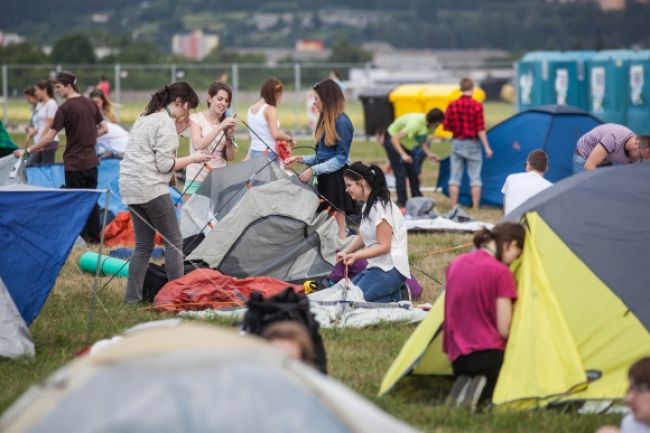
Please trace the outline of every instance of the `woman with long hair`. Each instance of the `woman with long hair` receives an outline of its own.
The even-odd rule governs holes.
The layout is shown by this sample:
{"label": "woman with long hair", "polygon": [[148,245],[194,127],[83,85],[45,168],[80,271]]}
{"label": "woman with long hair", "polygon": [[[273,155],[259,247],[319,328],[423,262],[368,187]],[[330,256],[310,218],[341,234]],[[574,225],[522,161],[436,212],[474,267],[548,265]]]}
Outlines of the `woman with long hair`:
{"label": "woman with long hair", "polygon": [[365,259],[369,262],[367,268],[355,277],[353,281],[363,292],[365,300],[371,302],[391,302],[400,300],[400,289],[410,274],[407,246],[407,231],[403,217],[399,209],[391,200],[383,171],[376,165],[368,166],[360,162],[355,162],[343,172],[347,193],[354,199],[364,202],[358,234],[353,240],[351,244],[337,254],[337,261],[342,259],[344,266],[350,266],[358,260]]}
{"label": "woman with long hair", "polygon": [[443,349],[451,362],[455,377],[473,378],[472,391],[465,394],[474,400],[468,406],[473,406],[479,399],[483,401],[491,399],[502,363],[505,348],[510,329],[514,301],[517,297],[515,280],[508,266],[522,253],[525,235],[525,229],[518,223],[506,222],[497,225],[491,230],[483,229],[475,235],[473,241],[475,249],[454,259],[448,267],[446,277],[445,308],[443,331]]}
{"label": "woman with long hair", "polygon": [[232,100],[232,91],[229,85],[220,81],[214,81],[208,89],[207,110],[190,115],[191,124],[190,129],[190,154],[202,154],[211,157],[206,164],[190,164],[186,170],[186,178],[185,193],[189,195],[194,194],[200,187],[211,169],[225,167],[229,161],[234,160],[236,148],[233,138],[234,130],[237,119],[226,117],[226,110],[230,107]]}
{"label": "woman with long hair", "polygon": [[183,276],[182,239],[174,207],[169,192],[169,184],[174,172],[192,163],[203,163],[212,157],[203,153],[195,153],[185,157],[178,158],[176,154],[179,143],[178,135],[189,126],[189,112],[198,105],[198,97],[192,88],[185,82],[176,82],[159,90],[153,94],[144,114],[137,119],[131,131],[129,141],[120,166],[120,190],[123,202],[129,206],[134,228],[136,245],[130,264],[125,299],[127,303],[136,303],[142,301],[142,288],[148,263],[154,244],[156,230],[161,233],[165,246],[165,257],[167,277],[170,281]]}
{"label": "woman with long hair", "polygon": [[[34,127],[36,132],[34,138],[34,143],[38,142],[51,128],[58,106],[54,98],[53,86],[50,80],[39,80],[35,85],[35,96],[38,101],[35,109],[34,120]],[[30,155],[27,161],[28,166],[40,164],[49,164],[54,163],[57,150],[59,143],[58,133],[54,138],[52,142]]]}
{"label": "woman with long hair", "polygon": [[106,120],[112,123],[119,123],[116,115],[113,109],[113,103],[105,94],[101,89],[95,88],[90,92],[89,96],[92,101],[97,105],[105,119]]}
{"label": "woman with long hair", "polygon": [[293,148],[295,144],[291,135],[281,130],[278,118],[277,107],[283,94],[284,86],[282,82],[276,78],[273,77],[266,80],[261,87],[259,100],[249,108],[247,115],[247,120],[250,130],[250,139],[251,141],[248,158],[253,159],[261,155],[266,155],[269,159],[281,162],[278,158],[278,142],[287,142]]}
{"label": "woman with long hair", "polygon": [[320,194],[328,201],[325,205],[333,206],[339,231],[339,238],[344,239],[346,234],[345,213],[354,210],[353,202],[345,190],[345,185],[343,181],[343,173],[347,165],[354,132],[354,128],[350,119],[344,111],[345,105],[345,99],[339,86],[332,79],[326,79],[314,85],[314,105],[320,113],[315,132],[316,153],[308,156],[293,156],[284,160],[285,164],[289,165],[295,162],[301,162],[310,166],[298,176],[301,181],[307,183],[315,176],[317,177],[317,187]]}

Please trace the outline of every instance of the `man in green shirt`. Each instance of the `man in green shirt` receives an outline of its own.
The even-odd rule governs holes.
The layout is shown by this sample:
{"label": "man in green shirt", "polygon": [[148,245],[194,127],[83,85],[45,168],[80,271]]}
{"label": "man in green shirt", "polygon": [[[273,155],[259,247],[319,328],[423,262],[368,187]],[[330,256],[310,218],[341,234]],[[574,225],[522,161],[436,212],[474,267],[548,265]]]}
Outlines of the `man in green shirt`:
{"label": "man in green shirt", "polygon": [[411,113],[403,115],[396,119],[388,128],[384,138],[384,147],[387,153],[396,180],[397,200],[398,206],[404,207],[408,198],[406,190],[406,178],[408,177],[412,197],[422,196],[419,187],[419,180],[420,168],[425,156],[437,161],[437,156],[429,149],[427,142],[429,137],[444,119],[444,113],[435,107],[427,113]]}

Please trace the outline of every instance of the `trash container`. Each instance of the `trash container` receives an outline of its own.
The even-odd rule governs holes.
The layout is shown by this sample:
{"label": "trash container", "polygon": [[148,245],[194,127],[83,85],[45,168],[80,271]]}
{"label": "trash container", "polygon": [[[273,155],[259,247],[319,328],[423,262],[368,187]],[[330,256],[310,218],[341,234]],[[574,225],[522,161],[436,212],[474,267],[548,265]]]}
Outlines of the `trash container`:
{"label": "trash container", "polygon": [[425,112],[422,97],[422,93],[428,85],[425,84],[404,84],[397,87],[389,93],[389,101],[393,104],[395,116],[397,118],[405,114],[412,113],[421,113]]}
{"label": "trash container", "polygon": [[628,72],[629,86],[626,95],[628,100],[627,119],[627,126],[638,134],[650,134],[650,50],[642,50],[632,54],[629,63],[629,74]]}
{"label": "trash container", "polygon": [[627,124],[627,109],[630,92],[629,87],[629,64],[633,53],[628,50],[606,50],[596,54],[589,60],[590,80],[590,100],[589,111],[605,122]]}
{"label": "trash container", "polygon": [[[444,112],[449,104],[460,97],[462,93],[457,84],[430,84],[421,92],[421,96],[425,113],[434,108],[438,108]],[[472,97],[479,102],[485,101],[485,92],[480,88],[475,85]],[[444,130],[441,124],[435,131],[435,136],[441,138],[452,138],[451,132]]]}
{"label": "trash container", "polygon": [[378,130],[388,128],[395,118],[394,109],[392,104],[389,99],[389,95],[395,86],[376,86],[378,87],[367,88],[360,92],[359,97],[363,107],[365,132],[367,136],[375,135]]}

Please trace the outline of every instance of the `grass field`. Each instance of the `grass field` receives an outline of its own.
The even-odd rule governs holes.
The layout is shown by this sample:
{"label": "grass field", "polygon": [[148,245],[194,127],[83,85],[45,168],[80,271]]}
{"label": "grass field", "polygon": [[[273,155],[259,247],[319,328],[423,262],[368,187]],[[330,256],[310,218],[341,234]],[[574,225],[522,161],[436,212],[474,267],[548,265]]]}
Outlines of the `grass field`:
{"label": "grass field", "polygon": [[[461,410],[447,408],[441,403],[451,382],[442,380],[408,378],[386,397],[380,398],[376,396],[381,379],[414,327],[406,325],[382,325],[364,329],[324,330],[323,335],[329,360],[330,374],[395,416],[426,432],[593,432],[598,425],[617,422],[621,418],[614,416],[580,415],[543,410],[514,413],[483,413],[471,415]],[[91,296],[92,276],[81,271],[78,265],[79,257],[84,251],[75,250],[68,259],[42,312],[31,327],[37,350],[35,359],[0,360],[0,413],[31,385],[39,383],[53,371],[74,357],[85,345],[88,326],[88,312]],[[440,292],[446,265],[456,255],[468,249],[460,248],[453,252],[436,252],[471,242],[471,236],[466,234],[410,234],[409,239],[409,256],[413,272],[425,288],[421,302],[433,302]],[[99,292],[99,303],[95,314],[92,341],[112,336],[138,323],[168,317],[150,311],[140,306],[123,305],[124,279],[111,282]],[[369,162],[383,162],[385,158],[382,147],[372,141],[355,141],[352,147],[351,159]],[[433,186],[437,177],[438,165],[428,160],[424,165],[423,186]],[[501,210],[488,208],[469,213],[476,218],[494,222],[501,216]],[[509,107],[496,106],[493,112],[488,105],[487,116],[492,124],[507,116]],[[430,193],[437,203],[437,210],[444,213],[449,207],[448,198],[436,193]],[[441,142],[434,145],[436,152],[445,156],[449,151],[449,143]],[[214,322],[218,326],[232,326],[232,323]],[[241,140],[242,151],[247,148],[246,140]],[[99,283],[101,288],[108,279],[104,278]]]}

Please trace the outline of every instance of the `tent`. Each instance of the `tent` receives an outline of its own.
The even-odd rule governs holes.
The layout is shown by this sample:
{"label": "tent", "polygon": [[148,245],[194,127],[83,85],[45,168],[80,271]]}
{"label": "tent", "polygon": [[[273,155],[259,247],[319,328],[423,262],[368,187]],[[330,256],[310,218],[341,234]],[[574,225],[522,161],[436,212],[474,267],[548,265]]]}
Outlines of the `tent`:
{"label": "tent", "polygon": [[[552,105],[535,107],[519,113],[507,119],[490,129],[487,134],[490,145],[494,152],[493,158],[484,159],[481,176],[483,184],[481,204],[502,207],[503,201],[501,190],[507,176],[511,174],[524,171],[525,164],[529,153],[536,149],[543,149],[549,155],[549,169],[545,176],[550,182],[556,182],[573,174],[572,160],[578,138],[603,122],[588,113],[569,106]],[[450,161],[448,157],[441,162],[437,186],[442,188],[444,193],[448,195],[448,184],[450,173]],[[469,179],[464,172],[460,190],[459,203],[466,205],[471,205]]]}
{"label": "tent", "polygon": [[0,430],[18,433],[64,431],[87,432],[105,432],[128,431],[164,433],[169,432],[324,432],[400,432],[409,433],[415,430],[383,412],[338,382],[283,354],[256,337],[246,336],[207,325],[183,323],[174,327],[133,331],[124,337],[75,360],[52,375],[43,386],[29,390],[0,418]]}
{"label": "tent", "polygon": [[28,328],[17,309],[13,300],[0,278],[0,357],[6,357],[13,358],[28,355],[35,355],[34,344]]}
{"label": "tent", "polygon": [[[0,158],[0,186],[9,185],[7,184],[25,183],[25,174],[24,161],[21,161],[21,165],[16,166],[19,160],[11,154]],[[13,178],[11,177],[13,172]]]}
{"label": "tent", "polygon": [[230,276],[239,277],[267,275],[288,282],[322,278],[330,273],[335,261],[336,249],[340,247],[336,222],[327,211],[316,213],[320,203],[319,197],[308,187],[294,177],[277,180],[248,188],[239,188],[245,192],[235,206],[221,218],[213,229],[206,234],[205,238],[186,259],[204,261],[212,268]]}
{"label": "tent", "polygon": [[[503,366],[495,389],[494,402],[498,405],[522,407],[543,406],[556,401],[595,399],[622,399],[627,387],[627,369],[636,360],[650,353],[650,267],[646,264],[650,234],[646,224],[650,219],[650,164],[638,164],[598,169],[565,179],[530,199],[506,217],[511,220],[522,219],[528,229],[524,250],[515,272],[519,298],[516,304]],[[408,374],[420,375],[451,374],[450,366],[441,349],[444,298],[437,300],[428,316],[412,334],[384,378],[380,393],[387,393],[400,378]]]}
{"label": "tent", "polygon": [[1,120],[0,123],[0,158],[10,154],[15,150],[19,148],[12,140],[5,127]]}
{"label": "tent", "polygon": [[95,202],[103,191],[95,190],[73,190],[40,188],[27,185],[10,185],[0,187],[0,233],[0,251],[4,251],[0,266],[0,276],[27,326],[37,317],[55,282],[61,268],[66,260],[75,241],[85,224]]}

